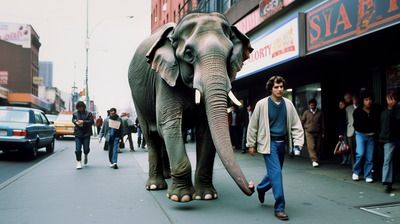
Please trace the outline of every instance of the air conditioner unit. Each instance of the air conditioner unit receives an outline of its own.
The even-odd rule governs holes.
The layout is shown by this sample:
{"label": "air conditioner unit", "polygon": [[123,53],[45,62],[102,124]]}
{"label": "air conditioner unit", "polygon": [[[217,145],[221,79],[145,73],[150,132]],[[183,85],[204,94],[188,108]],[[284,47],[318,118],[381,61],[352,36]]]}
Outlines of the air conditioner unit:
{"label": "air conditioner unit", "polygon": [[167,4],[166,2],[163,6],[162,10],[164,13],[167,9]]}
{"label": "air conditioner unit", "polygon": [[157,17],[155,17],[155,22],[157,22]]}

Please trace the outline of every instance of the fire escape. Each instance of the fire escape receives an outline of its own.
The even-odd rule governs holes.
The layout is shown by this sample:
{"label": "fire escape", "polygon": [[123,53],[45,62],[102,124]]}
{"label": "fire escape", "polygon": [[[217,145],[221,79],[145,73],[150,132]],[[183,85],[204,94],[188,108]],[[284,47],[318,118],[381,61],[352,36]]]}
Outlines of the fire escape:
{"label": "fire escape", "polygon": [[178,15],[178,21],[179,21],[186,15],[192,13],[200,12],[204,13],[217,12],[224,13],[231,5],[237,1],[238,0],[186,0],[183,5],[179,10],[177,17]]}

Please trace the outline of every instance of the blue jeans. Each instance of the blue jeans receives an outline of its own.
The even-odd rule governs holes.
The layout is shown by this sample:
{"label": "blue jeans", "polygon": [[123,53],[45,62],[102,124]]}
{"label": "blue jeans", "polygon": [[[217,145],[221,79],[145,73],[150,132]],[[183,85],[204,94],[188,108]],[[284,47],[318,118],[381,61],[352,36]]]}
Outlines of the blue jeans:
{"label": "blue jeans", "polygon": [[75,137],[75,145],[76,151],[75,149],[76,159],[77,161],[81,161],[82,154],[82,150],[81,149],[83,145],[84,153],[85,155],[89,154],[90,150],[89,146],[90,140],[90,136],[86,137]]}
{"label": "blue jeans", "polygon": [[271,154],[264,154],[264,159],[267,171],[267,173],[261,181],[257,186],[257,191],[264,193],[272,188],[272,191],[275,199],[275,203],[274,207],[275,211],[284,211],[285,205],[285,201],[283,187],[282,169],[284,160],[285,152],[285,142],[279,142],[271,141]]}
{"label": "blue jeans", "polygon": [[244,126],[242,130],[242,150],[246,150],[246,146],[247,134],[247,126]]}
{"label": "blue jeans", "polygon": [[115,137],[111,136],[108,142],[109,146],[108,148],[109,154],[109,160],[111,164],[116,163],[117,163],[118,155],[118,148],[120,137]]}
{"label": "blue jeans", "polygon": [[392,181],[393,175],[393,157],[394,151],[396,147],[399,149],[400,149],[400,138],[397,138],[390,142],[384,144],[384,161],[382,171],[382,183],[388,184],[392,184],[393,180]]}
{"label": "blue jeans", "polygon": [[373,165],[373,158],[374,152],[375,140],[374,136],[371,136],[365,135],[356,131],[355,133],[356,135],[356,159],[353,170],[353,173],[359,175],[363,170],[364,178],[372,178],[371,169],[372,171]]}
{"label": "blue jeans", "polygon": [[140,128],[137,128],[137,134],[138,138],[137,141],[138,147],[139,149],[141,144],[143,149],[144,148],[146,144],[144,137],[144,135],[142,139],[142,133]]}

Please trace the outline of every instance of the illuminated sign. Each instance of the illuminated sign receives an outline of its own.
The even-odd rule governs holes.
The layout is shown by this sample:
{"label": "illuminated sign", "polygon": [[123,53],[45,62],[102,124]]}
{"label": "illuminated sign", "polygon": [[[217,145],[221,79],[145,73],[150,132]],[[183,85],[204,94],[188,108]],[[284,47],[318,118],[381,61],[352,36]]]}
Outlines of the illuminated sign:
{"label": "illuminated sign", "polygon": [[306,19],[307,51],[308,53],[323,49],[360,36],[400,23],[400,17],[399,0],[331,0],[330,1],[326,1],[312,9],[306,13]]}
{"label": "illuminated sign", "polygon": [[299,56],[304,54],[304,43],[301,43],[300,36],[304,31],[300,31],[301,24],[304,24],[304,14],[297,14],[291,17],[281,25],[274,28],[269,32],[251,42],[251,45],[254,49],[249,59],[245,61],[242,70],[237,74],[236,79],[239,79],[282,63],[299,57]]}

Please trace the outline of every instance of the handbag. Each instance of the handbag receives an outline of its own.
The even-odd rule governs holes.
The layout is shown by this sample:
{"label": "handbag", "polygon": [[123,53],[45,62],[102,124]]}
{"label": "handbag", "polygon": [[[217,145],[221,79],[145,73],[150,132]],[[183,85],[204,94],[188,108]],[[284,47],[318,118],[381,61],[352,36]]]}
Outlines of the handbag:
{"label": "handbag", "polygon": [[349,153],[350,149],[348,144],[345,143],[343,139],[339,139],[339,140],[334,150],[334,155],[343,155]]}

